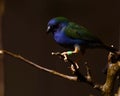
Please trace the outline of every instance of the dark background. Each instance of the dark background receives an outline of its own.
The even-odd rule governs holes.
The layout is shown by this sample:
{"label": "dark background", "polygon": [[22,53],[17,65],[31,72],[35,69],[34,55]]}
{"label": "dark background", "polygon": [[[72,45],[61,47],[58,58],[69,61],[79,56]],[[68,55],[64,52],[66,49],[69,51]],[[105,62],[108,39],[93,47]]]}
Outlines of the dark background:
{"label": "dark background", "polygon": [[[52,51],[64,51],[67,49],[62,48],[54,42],[51,36],[46,35],[47,23],[51,18],[58,16],[63,16],[69,18],[70,20],[87,27],[89,30],[99,37],[108,45],[112,44],[116,47],[118,47],[119,30],[120,18],[120,0],[5,0],[5,11],[3,19],[3,47],[8,50],[21,55],[27,58],[40,65],[48,68],[53,69],[66,74],[71,74],[68,68],[67,69],[68,65],[66,64],[58,58],[50,55]],[[94,94],[97,96],[101,96],[101,94],[86,84],[75,82],[70,81],[48,73],[35,68],[21,61],[9,56],[5,56],[4,62],[5,92],[5,96],[69,96],[87,96],[90,94]],[[107,54],[109,53],[104,50],[97,49],[93,50],[88,50],[83,60],[79,63],[81,70],[85,75],[85,67],[83,64],[84,61],[86,61],[90,64],[95,81],[100,83],[104,83],[105,79],[105,75],[101,72],[105,66],[107,62]]]}

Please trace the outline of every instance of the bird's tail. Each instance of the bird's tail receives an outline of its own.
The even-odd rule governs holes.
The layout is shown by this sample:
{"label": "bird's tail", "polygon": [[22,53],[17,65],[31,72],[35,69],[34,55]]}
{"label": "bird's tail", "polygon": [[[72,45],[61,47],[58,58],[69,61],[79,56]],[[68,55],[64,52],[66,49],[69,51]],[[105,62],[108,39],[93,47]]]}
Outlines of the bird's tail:
{"label": "bird's tail", "polygon": [[104,48],[110,52],[115,53],[116,54],[118,50],[119,49],[117,49],[113,47],[111,47],[104,45],[103,48]]}

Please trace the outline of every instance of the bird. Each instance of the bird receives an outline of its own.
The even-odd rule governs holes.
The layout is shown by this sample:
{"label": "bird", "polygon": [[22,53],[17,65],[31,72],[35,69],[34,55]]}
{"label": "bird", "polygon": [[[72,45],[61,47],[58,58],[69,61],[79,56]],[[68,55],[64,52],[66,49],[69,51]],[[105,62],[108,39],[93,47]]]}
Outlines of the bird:
{"label": "bird", "polygon": [[63,54],[66,60],[67,58],[67,56],[72,54],[76,54],[80,52],[81,52],[83,56],[84,55],[86,50],[90,48],[91,49],[98,48],[105,49],[110,52],[115,53],[117,52],[117,49],[114,48],[106,45],[96,36],[89,31],[88,29],[81,25],[79,25],[76,23],[72,22],[68,19],[64,17],[57,17],[50,19],[47,25],[47,33],[52,33],[53,37],[57,44],[58,44],[66,48],[72,49],[68,51],[66,51],[61,53],[62,56]]}

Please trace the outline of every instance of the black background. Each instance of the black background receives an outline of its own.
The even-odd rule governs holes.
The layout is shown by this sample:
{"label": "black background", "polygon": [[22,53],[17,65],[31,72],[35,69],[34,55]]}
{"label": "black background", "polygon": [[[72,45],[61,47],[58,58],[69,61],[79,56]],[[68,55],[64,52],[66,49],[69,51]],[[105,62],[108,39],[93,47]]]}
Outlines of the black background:
{"label": "black background", "polygon": [[[40,65],[48,68],[53,69],[66,74],[71,74],[68,68],[67,69],[68,65],[66,64],[58,58],[50,55],[52,51],[59,51],[61,52],[66,50],[55,43],[51,36],[47,35],[46,32],[47,26],[47,22],[52,18],[58,16],[63,16],[68,18],[73,21],[86,27],[92,32],[99,37],[108,45],[112,44],[116,47],[118,47],[119,30],[120,16],[120,0],[5,0],[5,12],[3,22],[3,47],[8,50],[21,55],[27,58]],[[5,73],[5,96],[87,96],[90,94],[94,94],[97,96],[101,96],[101,94],[86,84],[70,81],[48,73],[35,68],[21,61],[9,56],[5,56],[5,63],[4,67]],[[95,81],[103,84],[105,80],[105,75],[101,72],[105,66],[107,62],[107,57],[108,51],[97,49],[92,50],[88,50],[83,60],[79,64],[82,72],[85,74],[85,67],[83,64],[84,61],[86,61],[90,64]]]}

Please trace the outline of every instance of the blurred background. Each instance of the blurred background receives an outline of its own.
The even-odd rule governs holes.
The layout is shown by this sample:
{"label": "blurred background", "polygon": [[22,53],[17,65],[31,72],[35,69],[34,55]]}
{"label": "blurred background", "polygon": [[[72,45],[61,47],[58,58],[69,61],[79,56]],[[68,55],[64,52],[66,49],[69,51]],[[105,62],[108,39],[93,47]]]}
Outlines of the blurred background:
{"label": "blurred background", "polygon": [[[4,14],[2,18],[2,22],[0,26],[2,34],[1,48],[3,48],[12,52],[19,54],[36,63],[42,66],[59,71],[59,72],[71,75],[71,73],[67,67],[70,66],[66,64],[57,57],[51,55],[51,52],[55,51],[55,52],[59,51],[61,52],[67,50],[61,47],[55,43],[51,36],[46,34],[47,22],[52,18],[58,16],[62,16],[66,17],[72,21],[77,23],[86,27],[94,34],[101,38],[109,47],[112,43],[118,49],[119,40],[120,12],[120,0],[5,0],[4,3],[5,7]],[[0,72],[4,75],[4,80],[2,78],[2,82],[4,81],[4,86],[0,85],[5,89],[4,91],[4,96],[69,96],[89,96],[90,93],[96,96],[101,96],[100,92],[97,91],[91,88],[89,85],[82,83],[70,81],[54,75],[48,73],[33,67],[26,63],[15,58],[4,55],[4,73]],[[83,64],[87,60],[92,70],[93,76],[96,82],[103,84],[105,80],[105,75],[101,72],[106,65],[108,52],[104,50],[98,49],[88,50],[83,60],[79,61],[80,68],[82,73],[85,74],[86,70]],[[3,71],[3,67],[2,68]]]}

